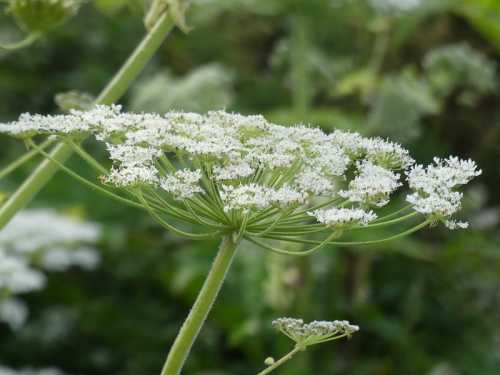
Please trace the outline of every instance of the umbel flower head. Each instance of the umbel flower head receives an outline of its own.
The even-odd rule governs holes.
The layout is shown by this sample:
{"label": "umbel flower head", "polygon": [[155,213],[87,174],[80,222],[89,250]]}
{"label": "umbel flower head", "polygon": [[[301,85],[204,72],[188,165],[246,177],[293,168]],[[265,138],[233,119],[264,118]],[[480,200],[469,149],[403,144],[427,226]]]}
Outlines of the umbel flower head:
{"label": "umbel flower head", "polygon": [[[261,240],[265,239],[307,243],[312,245],[311,249],[292,254],[306,255],[328,244],[358,244],[334,241],[346,230],[394,225],[412,219],[421,218],[421,223],[401,233],[408,234],[432,223],[443,220],[449,227],[464,226],[450,218],[460,209],[461,193],[456,189],[481,173],[473,161],[463,161],[456,158],[438,159],[432,167],[416,166],[408,151],[398,144],[379,138],[366,138],[356,133],[336,130],[328,135],[318,128],[301,125],[287,127],[270,123],[261,116],[247,116],[219,111],[202,115],[193,113],[171,112],[164,115],[122,112],[120,106],[98,106],[87,112],[74,110],[70,114],[50,116],[23,114],[16,122],[0,125],[0,132],[21,138],[48,157],[44,150],[33,142],[33,136],[43,135],[57,138],[71,145],[79,155],[101,174],[104,187],[84,179],[62,165],[62,169],[86,183],[121,201],[147,210],[160,224],[179,235],[199,239],[231,233],[238,240],[244,238],[271,251],[290,253],[270,246]],[[103,167],[80,146],[80,140],[89,135],[104,143],[113,165],[110,170]],[[376,211],[390,203],[393,193],[403,185],[401,179],[405,174],[412,192],[406,197],[410,205],[396,208],[388,215],[379,218]],[[189,233],[181,223],[205,226],[204,233]],[[305,240],[306,235],[313,235],[315,239]]]}
{"label": "umbel flower head", "polygon": [[337,320],[333,321],[314,321],[306,324],[302,319],[286,318],[280,318],[273,321],[272,324],[275,328],[295,342],[297,346],[303,349],[309,346],[335,340],[344,337],[349,337],[354,333],[359,331],[359,326],[350,324],[348,321],[341,321]]}

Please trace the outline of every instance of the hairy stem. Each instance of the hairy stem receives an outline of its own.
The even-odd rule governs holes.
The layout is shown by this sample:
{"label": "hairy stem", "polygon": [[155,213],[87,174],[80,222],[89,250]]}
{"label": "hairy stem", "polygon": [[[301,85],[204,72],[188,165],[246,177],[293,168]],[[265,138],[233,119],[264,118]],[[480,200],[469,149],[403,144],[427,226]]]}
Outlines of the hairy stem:
{"label": "hairy stem", "polygon": [[[121,68],[103,90],[96,100],[95,104],[111,104],[118,100],[126,91],[154,54],[173,27],[173,22],[167,15],[163,15],[157,22],[155,26],[144,38]],[[48,159],[44,159],[38,166],[0,209],[0,229],[4,227],[17,212],[26,206],[54,175],[59,168],[57,163]],[[73,152],[73,148],[68,144],[60,143],[54,147],[51,153],[51,159],[63,163],[70,157]]]}
{"label": "hairy stem", "polygon": [[235,255],[238,244],[233,240],[232,236],[225,236],[222,241],[215,259],[208,275],[200,291],[192,308],[182,326],[171,348],[161,373],[161,375],[178,375],[182,369],[190,350],[202,327],[208,314],[210,311],[222,285],[229,268]]}
{"label": "hairy stem", "polygon": [[262,371],[257,374],[258,375],[264,375],[269,373],[276,369],[276,368],[280,366],[291,359],[298,352],[302,350],[298,345],[294,349],[284,356]]}

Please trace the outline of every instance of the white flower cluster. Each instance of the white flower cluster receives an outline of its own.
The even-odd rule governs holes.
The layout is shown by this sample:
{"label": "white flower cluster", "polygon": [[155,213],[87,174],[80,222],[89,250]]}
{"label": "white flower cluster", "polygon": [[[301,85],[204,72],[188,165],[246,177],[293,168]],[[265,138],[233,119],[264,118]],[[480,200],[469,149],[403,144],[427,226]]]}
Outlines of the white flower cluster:
{"label": "white flower cluster", "polygon": [[21,211],[0,233],[0,295],[8,297],[0,301],[0,320],[8,323],[13,327],[18,327],[26,316],[26,308],[22,302],[9,296],[37,290],[44,287],[46,280],[43,270],[50,271],[63,271],[72,266],[78,266],[87,270],[93,270],[98,264],[100,259],[96,250],[82,244],[94,244],[100,236],[100,229],[96,224],[84,222],[59,215],[52,211],[40,209]]}
{"label": "white flower cluster", "polygon": [[399,181],[400,175],[389,170],[374,164],[370,161],[364,161],[358,164],[358,173],[354,179],[349,184],[349,189],[340,191],[339,195],[347,199],[351,202],[363,203],[376,206],[381,207],[389,203],[390,194],[402,185]]}
{"label": "white flower cluster", "polygon": [[224,209],[226,212],[232,210],[242,210],[247,213],[250,209],[264,209],[270,206],[275,206],[284,207],[303,204],[305,200],[305,195],[287,186],[277,189],[270,188],[252,183],[250,184],[236,186],[228,185],[223,185],[220,193],[222,201],[224,202]]}
{"label": "white flower cluster", "polygon": [[[8,124],[0,124],[0,132],[20,137],[29,137],[35,134],[55,135],[64,138],[72,135],[88,134],[106,143],[113,166],[103,181],[118,187],[146,187],[160,190],[157,194],[167,194],[167,201],[191,199],[197,201],[196,207],[206,207],[207,202],[216,204],[225,213],[245,213],[275,208],[280,209],[309,208],[319,201],[330,201],[336,198],[344,198],[352,207],[330,207],[311,213],[319,222],[330,226],[365,225],[376,218],[373,212],[365,210],[369,207],[381,207],[388,203],[392,193],[401,186],[399,171],[405,171],[415,163],[409,152],[398,144],[379,138],[366,138],[356,133],[337,130],[328,135],[318,128],[302,125],[287,127],[268,122],[261,116],[246,116],[218,111],[203,114],[171,112],[164,115],[122,112],[120,106],[98,106],[92,110],[84,112],[76,110],[67,115],[45,116],[23,114],[18,121]],[[417,165],[408,174],[410,185],[417,192],[408,198],[419,212],[437,217],[448,216],[460,206],[461,194],[441,186],[433,175],[444,166],[424,168]],[[446,170],[467,168],[471,162],[451,158]]]}
{"label": "white flower cluster", "polygon": [[197,193],[201,193],[203,191],[200,186],[199,183],[202,177],[201,170],[195,170],[193,171],[186,169],[182,170],[179,170],[174,173],[161,178],[160,183],[161,188],[167,192],[171,194],[177,199],[183,199],[190,198]]}
{"label": "white flower cluster", "polygon": [[1,290],[6,290],[12,293],[22,293],[42,288],[44,285],[45,279],[42,273],[33,269],[20,258],[5,254],[4,252],[0,252],[0,286]]}
{"label": "white flower cluster", "polygon": [[424,167],[421,165],[416,165],[407,173],[409,186],[414,192],[406,197],[407,201],[413,205],[415,210],[427,216],[436,221],[442,220],[450,229],[461,228],[466,228],[468,224],[463,222],[458,222],[449,218],[461,208],[461,202],[463,195],[461,192],[456,191],[457,187],[467,184],[473,178],[480,175],[482,171],[478,169],[476,163],[471,160],[461,160],[455,157],[451,157],[447,159],[434,158],[434,164]]}
{"label": "white flower cluster", "polygon": [[19,299],[15,298],[9,298],[0,302],[0,321],[6,322],[13,330],[17,330],[21,328],[24,324],[28,316],[28,308],[24,302]]}
{"label": "white flower cluster", "polygon": [[299,345],[304,347],[347,336],[351,336],[355,332],[359,331],[359,326],[350,324],[348,321],[315,321],[306,324],[302,319],[286,318],[280,318],[272,322],[273,326]]}
{"label": "white flower cluster", "polygon": [[339,228],[343,228],[355,225],[360,225],[364,226],[377,218],[376,214],[371,211],[365,211],[361,209],[353,208],[331,208],[327,209],[321,209],[309,212],[309,215],[315,217],[317,221],[331,227]]}

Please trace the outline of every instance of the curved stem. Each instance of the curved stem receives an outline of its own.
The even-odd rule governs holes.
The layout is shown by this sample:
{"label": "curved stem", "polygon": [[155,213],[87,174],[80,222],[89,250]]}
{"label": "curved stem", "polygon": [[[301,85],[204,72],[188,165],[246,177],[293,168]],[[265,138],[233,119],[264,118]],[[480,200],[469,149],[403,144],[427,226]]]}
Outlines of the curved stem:
{"label": "curved stem", "polygon": [[279,249],[272,247],[261,242],[249,236],[244,236],[247,240],[269,251],[281,254],[290,255],[301,256],[305,256],[315,252],[319,250],[325,246],[332,243],[331,240],[339,235],[337,232],[333,232],[333,233],[317,245],[307,250],[299,251],[291,251]]}
{"label": "curved stem", "polygon": [[[96,100],[95,104],[111,104],[118,100],[125,92],[157,50],[165,38],[173,27],[173,22],[167,15],[163,15],[158,21],[155,26],[145,37],[122,67],[100,94]],[[36,169],[0,208],[0,229],[5,226],[16,213],[27,205],[54,175],[59,168],[57,164],[50,160],[46,159],[40,163]],[[63,163],[70,157],[73,152],[73,148],[67,144],[60,143],[54,147],[51,153],[53,159]]]}
{"label": "curved stem", "polygon": [[276,368],[280,366],[291,359],[292,359],[295,354],[302,350],[298,345],[294,349],[284,356],[262,371],[257,374],[258,375],[264,375],[269,373],[276,369]]}
{"label": "curved stem", "polygon": [[399,209],[391,213],[384,216],[379,217],[372,222],[375,223],[383,221],[387,221],[386,220],[399,215],[401,213],[408,209],[409,209],[413,206],[410,204],[408,205],[406,205]]}
{"label": "curved stem", "polygon": [[[413,233],[423,228],[431,223],[431,220],[427,219],[421,223],[409,229],[395,235],[387,237],[381,239],[364,241],[347,241],[349,242],[334,241],[328,242],[327,245],[350,246],[356,246],[377,244],[394,240],[398,239]],[[321,243],[320,241],[310,240],[281,236],[268,235],[264,238],[292,242],[296,243],[315,244]],[[293,255],[301,255],[305,252],[292,252],[273,248],[265,244],[257,243],[260,246],[268,250],[279,253]],[[255,243],[256,243],[255,239],[246,238]]]}
{"label": "curved stem", "polygon": [[37,32],[28,35],[23,39],[19,41],[10,43],[2,44],[0,44],[0,49],[9,50],[11,51],[14,50],[20,49],[28,46],[32,44],[36,41],[41,37],[41,34]]}
{"label": "curved stem", "polygon": [[39,153],[56,164],[61,170],[73,178],[85,185],[109,197],[118,201],[139,209],[146,209],[143,205],[123,197],[108,190],[94,183],[79,175],[78,173],[74,172],[63,164],[55,159],[52,158],[51,155],[42,150],[42,149],[31,141],[28,141],[30,146]]}
{"label": "curved stem", "polygon": [[234,242],[231,235],[228,235],[223,238],[216,257],[208,275],[189,314],[183,324],[171,348],[161,373],[161,375],[178,375],[182,369],[184,364],[193,344],[199,333],[207,316],[210,311],[222,285],[229,268],[235,255],[238,243]]}
{"label": "curved stem", "polygon": [[420,213],[415,211],[406,215],[393,219],[366,225],[364,226],[360,226],[352,228],[353,230],[358,229],[365,229],[379,227],[388,226],[402,222],[416,216],[421,214]]}
{"label": "curved stem", "polygon": [[170,224],[161,218],[161,217],[151,206],[144,197],[141,190],[138,190],[137,194],[138,198],[151,215],[161,226],[175,234],[183,237],[195,240],[199,240],[213,238],[221,232],[216,231],[209,233],[192,233],[186,232]]}
{"label": "curved stem", "polygon": [[98,172],[106,176],[109,172],[106,168],[101,165],[98,161],[85,151],[81,146],[74,142],[70,139],[65,139],[65,143],[69,144],[78,155],[94,169]]}
{"label": "curved stem", "polygon": [[[38,150],[31,150],[26,153],[8,165],[0,171],[0,179],[4,178],[11,173],[16,169],[33,158],[35,156],[38,154]],[[39,149],[45,149],[53,143],[53,140],[48,139],[38,145]]]}

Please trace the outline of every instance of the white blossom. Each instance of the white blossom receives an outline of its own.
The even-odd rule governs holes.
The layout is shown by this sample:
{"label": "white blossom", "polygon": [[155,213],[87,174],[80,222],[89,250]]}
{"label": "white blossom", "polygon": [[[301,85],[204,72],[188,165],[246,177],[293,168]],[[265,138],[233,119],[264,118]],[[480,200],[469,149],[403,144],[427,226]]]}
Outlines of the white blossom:
{"label": "white blossom", "polygon": [[178,199],[183,199],[190,198],[196,194],[202,192],[203,190],[199,184],[202,177],[201,170],[196,170],[192,171],[187,169],[183,169],[175,172],[174,174],[170,174],[160,180],[160,185],[163,190],[172,194]]}
{"label": "white blossom", "polygon": [[334,194],[336,189],[336,185],[334,181],[326,176],[319,170],[315,168],[307,168],[296,175],[294,182],[298,189],[305,192],[319,196],[329,194]]}
{"label": "white blossom", "polygon": [[327,209],[320,209],[307,213],[311,216],[315,217],[317,221],[328,226],[341,228],[347,226],[359,224],[360,225],[366,225],[377,218],[376,214],[371,211],[366,211],[356,208],[329,208]]}
{"label": "white blossom", "polygon": [[221,197],[225,205],[225,211],[238,210],[261,209],[275,205],[280,207],[284,207],[303,203],[305,199],[305,195],[287,186],[281,188],[275,189],[252,183],[249,184],[236,186],[226,185],[222,185]]}
{"label": "white blossom", "polygon": [[136,166],[123,166],[119,168],[113,167],[109,175],[103,178],[103,182],[122,187],[126,187],[140,184],[151,185],[157,185],[159,182],[158,170],[153,166],[138,165]]}
{"label": "white blossom", "polygon": [[414,192],[406,197],[407,201],[412,204],[415,210],[429,217],[434,220],[448,220],[444,222],[450,229],[459,228],[464,228],[467,223],[458,223],[447,219],[458,211],[461,207],[462,193],[457,191],[456,188],[467,183],[473,178],[480,175],[482,171],[478,169],[475,163],[471,160],[461,160],[456,157],[451,157],[447,159],[434,158],[434,163],[426,167],[419,165],[414,166],[407,174],[408,183],[410,187]]}
{"label": "white blossom", "polygon": [[0,301],[0,321],[5,323],[9,325],[12,330],[17,330],[23,326],[27,318],[28,314],[28,309],[25,303],[19,299],[13,298],[8,298]]}
{"label": "white blossom", "polygon": [[79,243],[95,243],[98,239],[100,235],[100,227],[94,223],[84,221],[65,216],[48,209],[32,209],[19,212],[0,232],[0,248],[9,249],[16,253],[32,253],[41,249],[49,249],[55,245]]}
{"label": "white blossom", "polygon": [[[169,112],[164,115],[123,112],[120,106],[97,106],[89,111],[71,111],[70,114],[47,116],[23,114],[16,122],[0,125],[0,131],[14,136],[31,136],[35,134],[77,136],[83,133],[90,134],[106,144],[113,166],[102,182],[121,188],[148,186],[176,200],[191,198],[196,194],[203,195],[226,212],[237,210],[246,212],[278,207],[311,207],[317,199],[344,197],[355,206],[350,209],[337,209],[329,212],[330,220],[326,220],[326,210],[318,214],[321,223],[340,224],[367,223],[375,214],[359,209],[368,206],[381,207],[389,202],[391,196],[401,185],[398,172],[409,168],[415,163],[408,151],[400,145],[384,139],[364,137],[357,133],[335,130],[328,135],[320,129],[302,124],[288,127],[271,123],[262,116],[212,111],[204,115],[193,113]],[[429,169],[417,165],[408,172],[408,181],[413,193],[406,198],[420,212],[440,220],[453,214],[460,208],[461,193],[454,188],[469,181],[477,172],[474,162],[450,158]],[[237,225],[242,220],[230,220],[232,225]]]}
{"label": "white blossom", "polygon": [[45,209],[36,209],[19,212],[0,232],[0,320],[6,322],[14,329],[23,323],[27,314],[27,309],[23,302],[10,296],[42,289],[45,285],[47,277],[44,271],[63,271],[73,266],[77,266],[87,270],[92,270],[97,266],[100,260],[99,254],[95,249],[88,246],[95,243],[100,235],[100,227],[95,224],[67,217]]}
{"label": "white blossom", "polygon": [[50,271],[63,271],[73,266],[77,266],[88,271],[94,270],[100,264],[100,256],[93,248],[82,247],[74,250],[70,250],[62,248],[54,248],[49,251],[43,253],[40,262],[41,267]]}
{"label": "white blossom", "polygon": [[444,223],[447,228],[453,230],[458,228],[463,229],[467,229],[469,226],[470,225],[466,222],[459,221],[453,220],[445,220]]}
{"label": "white blossom", "polygon": [[43,288],[46,280],[44,274],[28,266],[23,259],[10,255],[5,254],[3,251],[0,251],[0,292],[6,291],[10,293],[23,293]]}
{"label": "white blossom", "polygon": [[348,189],[340,191],[339,195],[347,199],[352,202],[362,203],[368,205],[374,205],[380,207],[385,205],[389,202],[390,194],[402,185],[399,181],[400,175],[382,167],[374,164],[370,161],[359,162],[357,168],[357,174],[354,179],[350,181]]}
{"label": "white blossom", "polygon": [[379,138],[369,138],[363,140],[363,147],[366,153],[366,158],[370,161],[377,164],[392,170],[405,169],[414,164],[414,159],[409,155],[409,151],[405,149],[399,144]]}
{"label": "white blossom", "polygon": [[123,165],[130,166],[144,165],[148,165],[152,164],[154,160],[158,158],[161,154],[160,150],[152,147],[142,147],[135,145],[130,142],[126,142],[128,143],[115,145],[107,143],[107,147],[109,154],[110,159]]}
{"label": "white blossom", "polygon": [[219,181],[230,180],[238,179],[243,177],[247,177],[255,173],[255,169],[250,166],[250,164],[244,161],[236,163],[230,163],[226,165],[220,166],[215,166],[213,169],[215,179]]}

